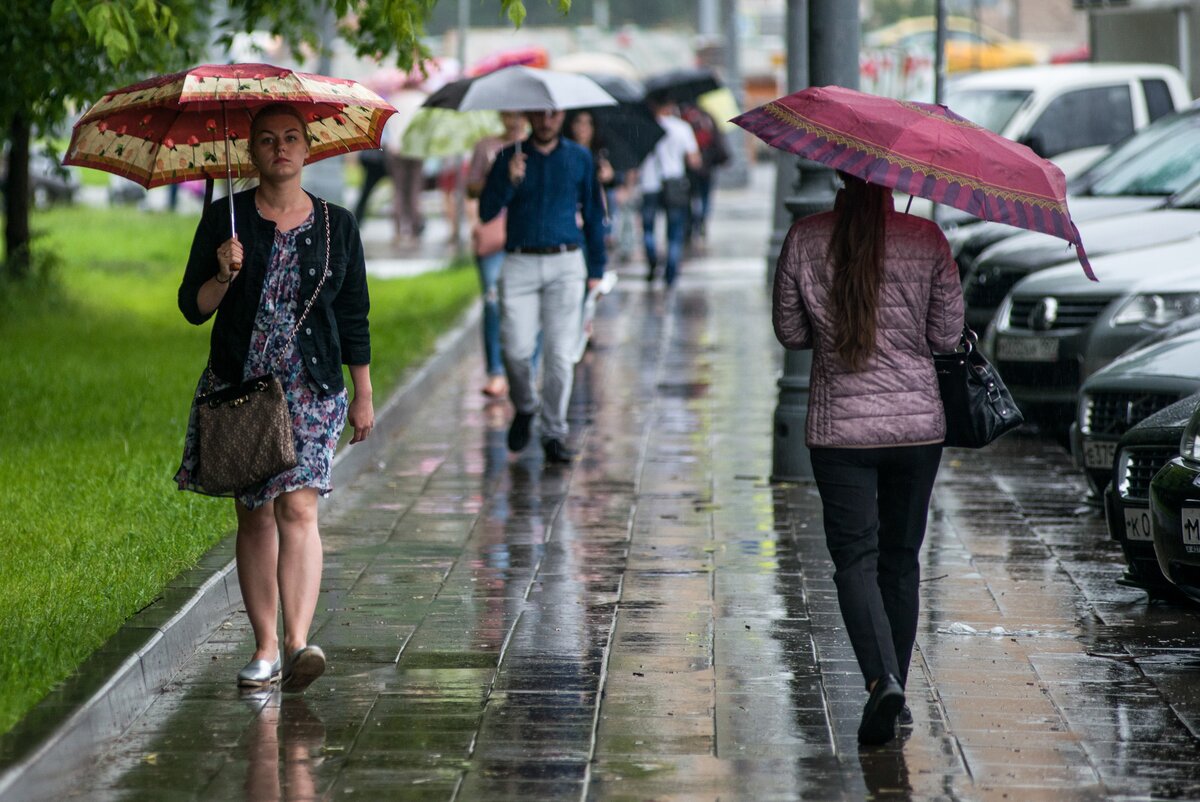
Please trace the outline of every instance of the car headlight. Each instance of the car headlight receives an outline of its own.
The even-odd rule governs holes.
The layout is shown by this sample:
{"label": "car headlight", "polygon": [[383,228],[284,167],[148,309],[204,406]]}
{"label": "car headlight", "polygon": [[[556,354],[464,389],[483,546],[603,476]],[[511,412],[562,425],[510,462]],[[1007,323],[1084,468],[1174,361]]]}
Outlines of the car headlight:
{"label": "car headlight", "polygon": [[992,326],[998,331],[1005,331],[1010,328],[1009,323],[1013,302],[1011,293],[1009,293],[1000,304],[995,313],[992,320]]}
{"label": "car headlight", "polygon": [[1113,318],[1113,325],[1128,325],[1141,324],[1153,327],[1165,326],[1183,317],[1200,312],[1200,293],[1154,293],[1135,295],[1124,304]]}
{"label": "car headlight", "polygon": [[1091,427],[1093,414],[1095,406],[1095,402],[1090,393],[1081,393],[1079,399],[1077,414],[1077,422],[1080,433],[1085,435],[1091,433]]}
{"label": "car headlight", "polygon": [[1200,411],[1192,415],[1184,430],[1180,446],[1180,456],[1187,462],[1200,465]]}

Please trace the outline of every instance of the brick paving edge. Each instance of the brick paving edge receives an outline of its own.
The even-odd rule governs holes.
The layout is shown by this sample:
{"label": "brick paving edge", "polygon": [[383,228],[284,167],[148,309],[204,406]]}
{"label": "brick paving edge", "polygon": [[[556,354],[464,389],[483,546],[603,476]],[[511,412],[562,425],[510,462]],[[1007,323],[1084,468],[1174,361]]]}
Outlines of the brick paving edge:
{"label": "brick paving edge", "polygon": [[[101,744],[120,735],[150,704],[158,692],[241,601],[233,557],[235,541],[231,532],[202,557],[196,566],[169,582],[161,597],[133,616],[71,676],[32,708],[12,730],[0,737],[0,778],[0,798],[7,802],[53,798],[79,786],[77,772],[87,766]],[[372,465],[389,436],[408,423],[433,388],[479,345],[479,323],[483,304],[478,300],[459,319],[455,327],[438,338],[433,354],[404,379],[379,411],[372,438],[352,448],[344,448],[335,456],[333,467],[334,486],[348,484]],[[338,503],[336,491],[323,506]]]}

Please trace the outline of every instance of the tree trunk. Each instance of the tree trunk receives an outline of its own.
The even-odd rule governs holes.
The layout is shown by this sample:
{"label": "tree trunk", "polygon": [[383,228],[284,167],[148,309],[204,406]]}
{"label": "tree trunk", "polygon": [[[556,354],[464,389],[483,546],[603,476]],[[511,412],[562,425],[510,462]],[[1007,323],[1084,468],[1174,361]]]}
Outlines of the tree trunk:
{"label": "tree trunk", "polygon": [[24,114],[18,113],[10,120],[8,166],[5,193],[5,265],[9,277],[18,280],[26,278],[30,271],[30,258],[29,254],[30,232],[29,218],[30,210],[29,172],[30,124]]}

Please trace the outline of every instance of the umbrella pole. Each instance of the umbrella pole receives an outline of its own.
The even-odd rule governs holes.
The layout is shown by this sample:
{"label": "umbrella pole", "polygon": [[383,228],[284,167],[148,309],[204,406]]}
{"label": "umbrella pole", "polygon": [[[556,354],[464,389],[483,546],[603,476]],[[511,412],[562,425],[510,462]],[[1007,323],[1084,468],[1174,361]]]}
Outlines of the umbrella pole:
{"label": "umbrella pole", "polygon": [[229,210],[231,234],[231,238],[236,238],[236,227],[233,204],[233,194],[231,161],[229,137],[227,113],[227,104],[222,102],[226,165],[227,191],[229,202]]}

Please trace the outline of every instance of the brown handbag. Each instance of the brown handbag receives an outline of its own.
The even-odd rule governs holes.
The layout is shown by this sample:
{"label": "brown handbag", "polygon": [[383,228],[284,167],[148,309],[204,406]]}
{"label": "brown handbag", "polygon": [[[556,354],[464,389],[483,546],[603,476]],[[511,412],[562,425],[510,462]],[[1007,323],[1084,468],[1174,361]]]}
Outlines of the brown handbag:
{"label": "brown handbag", "polygon": [[[298,465],[290,414],[281,384],[275,376],[269,373],[198,397],[195,402],[198,459],[197,484],[206,493],[213,495],[231,495],[252,487]],[[325,268],[316,288],[282,350],[286,353],[329,276],[330,229],[328,204],[322,199],[326,239]]]}

